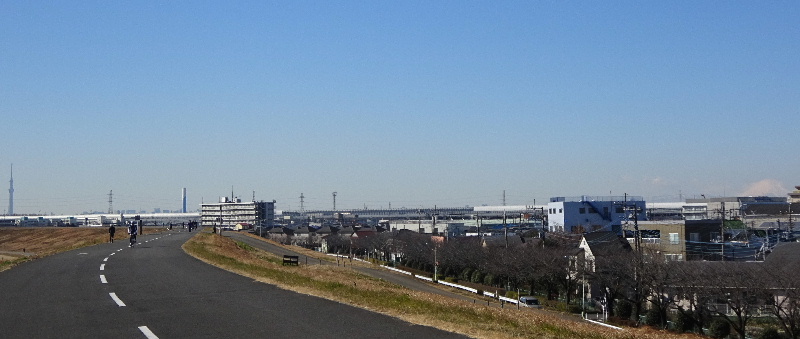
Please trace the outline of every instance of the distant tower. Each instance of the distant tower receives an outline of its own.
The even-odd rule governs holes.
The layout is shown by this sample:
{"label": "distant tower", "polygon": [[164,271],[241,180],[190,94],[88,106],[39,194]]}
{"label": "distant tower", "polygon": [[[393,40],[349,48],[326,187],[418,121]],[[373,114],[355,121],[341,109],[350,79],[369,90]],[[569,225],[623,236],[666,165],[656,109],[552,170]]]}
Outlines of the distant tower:
{"label": "distant tower", "polygon": [[108,210],[108,214],[112,214],[113,212],[113,190],[110,190],[108,196],[109,196],[108,203],[109,203]]}
{"label": "distant tower", "polygon": [[182,191],[182,213],[187,213],[187,203],[186,188],[183,188]]}
{"label": "distant tower", "polygon": [[300,200],[300,211],[301,215],[303,215],[305,214],[304,207],[304,198],[305,198],[303,193],[301,191]]}
{"label": "distant tower", "polygon": [[333,198],[333,209],[335,212],[336,208],[336,200],[337,192],[333,192],[332,194]]}
{"label": "distant tower", "polygon": [[11,164],[11,176],[10,180],[9,197],[9,201],[8,214],[13,216],[14,212],[14,200],[13,175],[13,164]]}

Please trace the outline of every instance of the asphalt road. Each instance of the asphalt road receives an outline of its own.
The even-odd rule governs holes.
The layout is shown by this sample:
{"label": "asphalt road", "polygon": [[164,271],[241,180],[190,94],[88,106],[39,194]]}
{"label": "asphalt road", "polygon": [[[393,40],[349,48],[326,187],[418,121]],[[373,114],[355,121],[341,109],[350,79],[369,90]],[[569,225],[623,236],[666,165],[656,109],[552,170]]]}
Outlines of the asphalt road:
{"label": "asphalt road", "polygon": [[125,240],[67,252],[22,264],[0,274],[0,338],[297,338],[466,338],[459,335],[428,327],[415,325],[390,317],[335,302],[283,290],[208,265],[184,253],[180,246],[195,233],[176,232],[157,235],[139,236],[139,244],[130,249]]}

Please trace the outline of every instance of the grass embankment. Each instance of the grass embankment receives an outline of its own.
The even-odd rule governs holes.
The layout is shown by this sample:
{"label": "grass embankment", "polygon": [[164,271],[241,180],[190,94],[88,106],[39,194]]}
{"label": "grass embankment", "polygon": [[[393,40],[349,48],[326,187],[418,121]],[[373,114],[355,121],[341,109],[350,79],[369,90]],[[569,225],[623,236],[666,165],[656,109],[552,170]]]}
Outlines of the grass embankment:
{"label": "grass embankment", "polygon": [[475,304],[470,304],[436,295],[415,291],[361,274],[345,267],[316,265],[286,266],[281,265],[281,259],[271,254],[225,237],[207,233],[200,233],[183,245],[186,252],[208,263],[239,274],[292,291],[317,296],[393,316],[412,323],[430,326],[479,338],[495,339],[510,338],[698,338],[692,335],[680,335],[648,329],[628,329],[620,331],[586,323],[570,321],[538,312],[513,308],[503,309]]}
{"label": "grass embankment", "polygon": [[[0,232],[0,273],[20,263],[62,252],[107,242],[109,236],[107,227],[1,227]],[[116,227],[115,240],[120,241],[127,241],[128,237],[125,227]],[[159,232],[164,229],[162,227],[145,227],[145,234]]]}
{"label": "grass embankment", "polygon": [[107,241],[108,235],[106,228],[79,228],[35,227],[26,228],[11,227],[7,228],[0,228],[0,272],[23,262],[50,255],[70,250],[93,245]]}

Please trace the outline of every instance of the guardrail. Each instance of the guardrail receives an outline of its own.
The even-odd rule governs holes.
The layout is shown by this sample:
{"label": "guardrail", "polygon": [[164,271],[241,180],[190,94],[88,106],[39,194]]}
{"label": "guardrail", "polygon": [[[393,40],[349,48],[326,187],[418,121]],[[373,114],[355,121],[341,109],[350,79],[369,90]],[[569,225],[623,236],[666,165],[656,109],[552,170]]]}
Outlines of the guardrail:
{"label": "guardrail", "polygon": [[[431,278],[424,276],[416,275],[411,272],[384,265],[380,265],[380,266],[395,272],[403,274],[410,275],[419,279],[461,289],[474,293],[479,294],[480,290],[466,286],[439,280],[440,281],[435,281]],[[482,295],[491,298],[501,301],[517,305],[519,304],[519,300],[505,297],[491,292],[483,291]],[[624,328],[611,325],[598,321],[583,318],[583,320],[594,324],[603,326],[618,330],[624,330]],[[346,256],[340,256],[343,257],[350,258]],[[336,256],[335,254],[328,254]]]}
{"label": "guardrail", "polygon": [[499,300],[515,304],[518,304],[519,302],[519,301],[514,299],[501,296],[498,297]]}
{"label": "guardrail", "polygon": [[335,254],[327,254],[328,256],[332,256],[340,258],[349,259],[363,262],[367,263],[371,263],[369,261],[361,259],[356,257],[352,257],[343,255]]}

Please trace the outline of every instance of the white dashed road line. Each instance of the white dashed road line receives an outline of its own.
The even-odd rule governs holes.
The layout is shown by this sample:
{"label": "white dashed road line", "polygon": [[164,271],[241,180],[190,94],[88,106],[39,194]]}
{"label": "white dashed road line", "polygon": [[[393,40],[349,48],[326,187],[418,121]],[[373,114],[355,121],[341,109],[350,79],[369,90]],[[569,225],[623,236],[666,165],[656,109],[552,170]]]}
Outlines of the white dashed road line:
{"label": "white dashed road line", "polygon": [[122,301],[116,294],[112,292],[113,293],[109,293],[110,297],[116,302],[119,307],[125,307],[126,305]]}
{"label": "white dashed road line", "polygon": [[158,339],[158,337],[146,326],[138,326],[139,330],[149,339]]}
{"label": "white dashed road line", "polygon": [[[138,329],[144,334],[147,339],[160,339],[146,326],[139,326]],[[124,307],[127,305],[113,292],[109,294],[113,301],[120,307]],[[100,275],[101,283],[106,284],[108,283],[105,275]],[[110,256],[114,255],[116,253],[112,252],[109,256],[103,259],[103,262],[107,262]],[[100,271],[105,271],[105,264],[100,264]],[[123,248],[119,248],[116,252],[123,251]],[[156,238],[151,240],[156,240],[160,238]],[[146,243],[150,241],[150,240],[144,242]],[[79,253],[82,254],[87,254],[85,253]]]}

